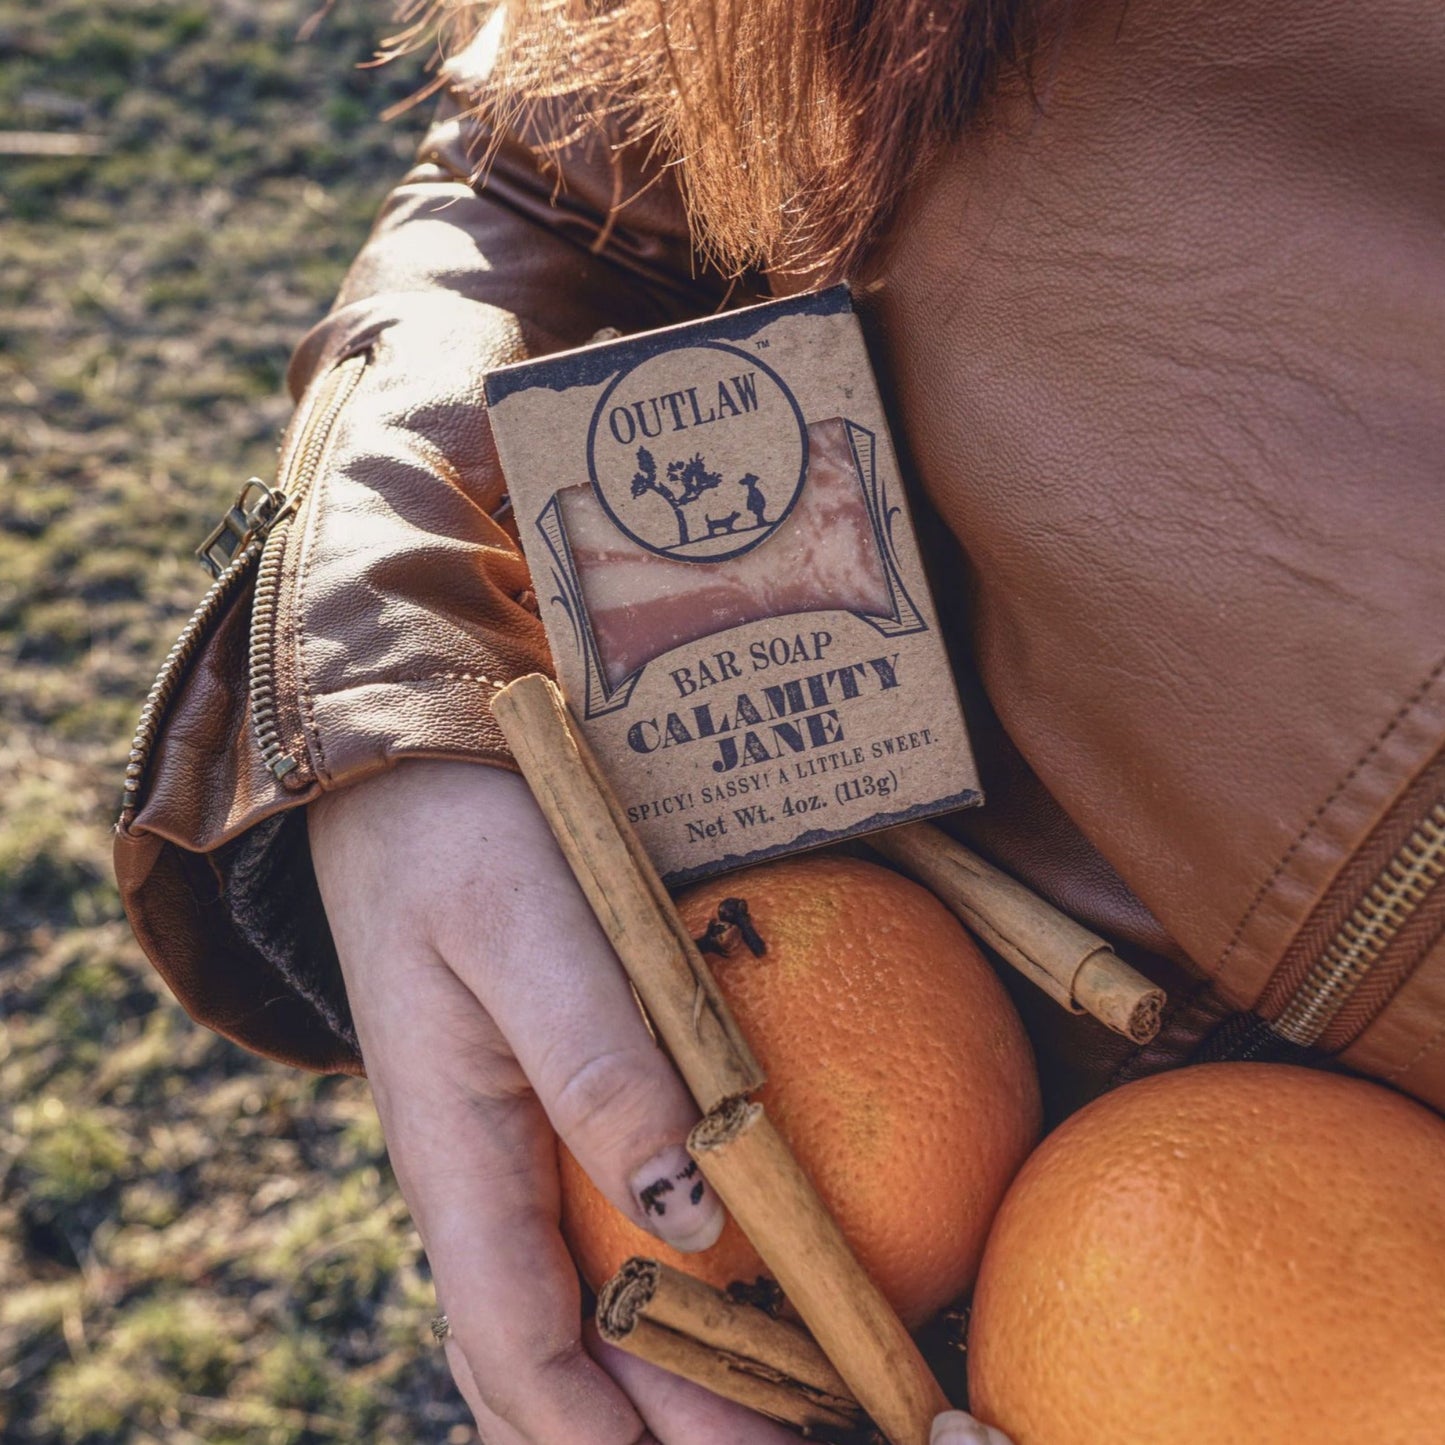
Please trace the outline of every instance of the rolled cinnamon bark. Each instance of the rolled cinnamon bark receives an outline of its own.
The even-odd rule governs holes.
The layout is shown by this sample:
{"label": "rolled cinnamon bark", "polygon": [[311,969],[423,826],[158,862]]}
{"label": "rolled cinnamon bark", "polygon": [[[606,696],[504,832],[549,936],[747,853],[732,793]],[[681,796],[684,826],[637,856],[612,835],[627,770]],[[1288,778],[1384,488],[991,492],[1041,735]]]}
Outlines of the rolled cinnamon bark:
{"label": "rolled cinnamon bark", "polygon": [[867,839],[871,847],[928,886],[973,932],[1056,1001],[1075,1012],[1087,1012],[1113,1030],[1143,1045],[1158,1034],[1166,994],[1116,955],[1109,944],[932,825],[917,822],[882,831]]}
{"label": "rolled cinnamon bark", "polygon": [[687,1143],[691,1154],[865,1411],[894,1445],[927,1445],[933,1416],[951,1407],[899,1318],[857,1261],[815,1189],[760,1104],[739,1100],[708,1116],[695,1127]]}
{"label": "rolled cinnamon bark", "polygon": [[784,1141],[746,1096],[764,1077],[680,918],[553,683],[539,675],[529,675],[501,690],[493,700],[493,712],[593,911],[609,936],[655,1027],[707,1118],[694,1130],[699,1164],[742,1229],[779,1282],[857,1400],[894,1445],[927,1445],[932,1418],[949,1405],[903,1325],[861,1267]]}
{"label": "rolled cinnamon bark", "polygon": [[599,1332],[610,1343],[705,1386],[712,1391],[799,1429],[854,1428],[862,1422],[862,1411],[818,1346],[803,1330],[768,1315],[756,1307],[738,1303],[704,1283],[656,1261],[634,1257],[600,1291],[596,1315]]}
{"label": "rolled cinnamon bark", "polygon": [[539,674],[530,674],[496,693],[492,710],[580,886],[618,954],[653,1025],[704,1113],[760,1087],[765,1077],[676,910],[554,684]]}

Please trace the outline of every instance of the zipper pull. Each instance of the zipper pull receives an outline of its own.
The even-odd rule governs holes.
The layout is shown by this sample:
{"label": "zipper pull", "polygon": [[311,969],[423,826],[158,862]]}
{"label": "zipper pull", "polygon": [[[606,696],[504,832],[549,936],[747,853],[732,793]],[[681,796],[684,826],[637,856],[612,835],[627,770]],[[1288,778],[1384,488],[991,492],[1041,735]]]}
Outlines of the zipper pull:
{"label": "zipper pull", "polygon": [[259,478],[253,476],[244,485],[230,509],[195,552],[197,558],[213,579],[219,577],[238,552],[254,539],[263,538],[278,521],[291,510],[294,504],[284,491],[269,486]]}

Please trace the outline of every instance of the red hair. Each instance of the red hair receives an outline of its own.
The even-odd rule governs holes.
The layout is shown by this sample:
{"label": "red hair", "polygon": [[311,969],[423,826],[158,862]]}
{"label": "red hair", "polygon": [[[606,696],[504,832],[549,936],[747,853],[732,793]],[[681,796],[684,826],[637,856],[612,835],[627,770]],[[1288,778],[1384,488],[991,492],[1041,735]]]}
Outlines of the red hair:
{"label": "red hair", "polygon": [[411,39],[437,23],[452,49],[470,38],[495,9],[505,10],[505,29],[490,103],[515,106],[567,97],[578,122],[562,145],[600,120],[682,162],[683,185],[701,251],[728,272],[763,267],[831,279],[855,269],[890,221],[902,194],[945,144],[959,136],[1006,68],[1026,72],[1043,0],[407,0]]}

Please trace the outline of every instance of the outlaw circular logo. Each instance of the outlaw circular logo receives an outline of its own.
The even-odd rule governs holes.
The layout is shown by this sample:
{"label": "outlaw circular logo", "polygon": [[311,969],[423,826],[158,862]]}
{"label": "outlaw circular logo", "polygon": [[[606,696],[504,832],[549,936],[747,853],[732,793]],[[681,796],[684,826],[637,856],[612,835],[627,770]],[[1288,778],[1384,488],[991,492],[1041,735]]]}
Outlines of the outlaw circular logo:
{"label": "outlaw circular logo", "polygon": [[621,530],[648,551],[683,562],[713,562],[745,553],[765,541],[789,514],[802,491],[808,460],[807,432],[799,406],[780,376],[747,351],[720,343],[698,343],[652,356],[615,378],[599,399],[587,438],[591,482],[603,508]]}

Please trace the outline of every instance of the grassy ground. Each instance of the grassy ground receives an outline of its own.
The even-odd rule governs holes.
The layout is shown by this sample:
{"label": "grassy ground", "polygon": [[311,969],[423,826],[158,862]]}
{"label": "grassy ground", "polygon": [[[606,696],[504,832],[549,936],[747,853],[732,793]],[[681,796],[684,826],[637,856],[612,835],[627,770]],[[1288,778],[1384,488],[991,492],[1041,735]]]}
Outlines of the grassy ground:
{"label": "grassy ground", "polygon": [[308,45],[295,38],[316,0],[0,0],[0,131],[89,132],[106,141],[94,158],[0,159],[0,884],[0,1439],[9,1442],[465,1441],[474,1438],[425,1326],[434,1302],[421,1254],[391,1177],[364,1087],[269,1067],[191,1025],[151,976],[123,923],[108,869],[109,837],[129,733],[154,667],[204,584],[189,551],[249,473],[268,474],[287,406],[280,383],[289,347],[324,308],[386,185],[404,166],[419,118],[383,125],[377,113],[416,84],[416,66],[360,71],[387,19],[387,0],[342,0]]}

